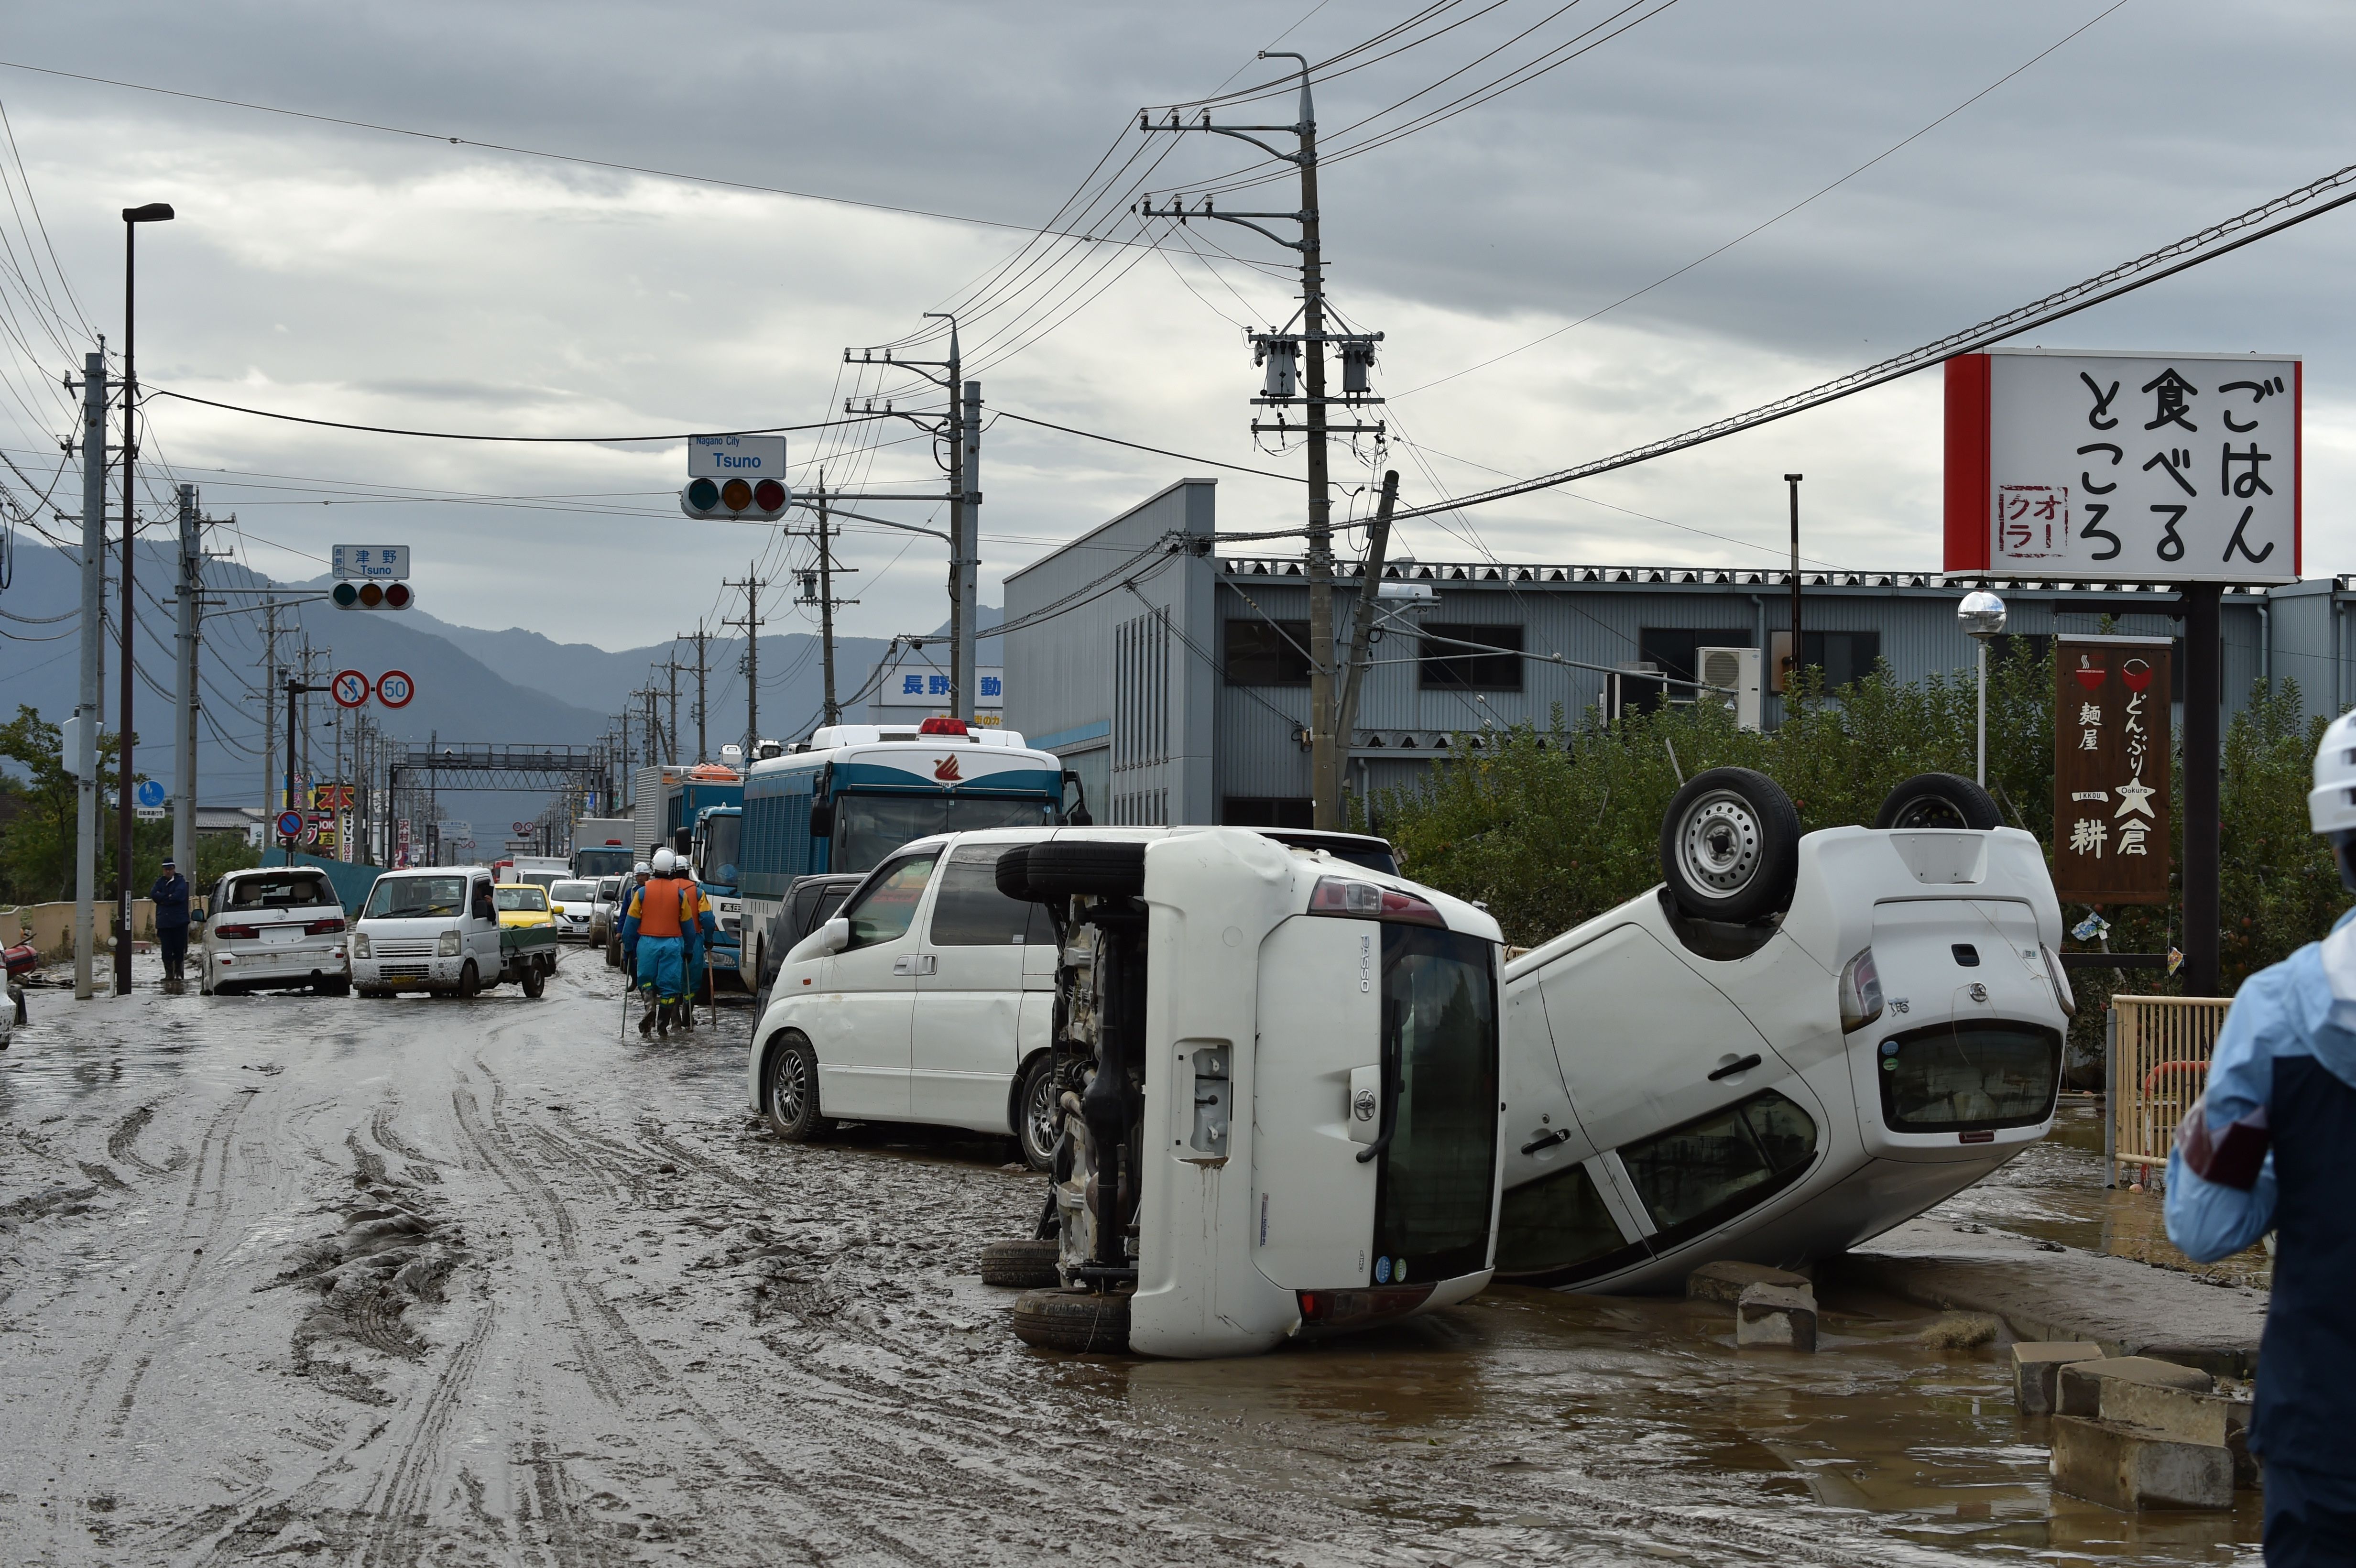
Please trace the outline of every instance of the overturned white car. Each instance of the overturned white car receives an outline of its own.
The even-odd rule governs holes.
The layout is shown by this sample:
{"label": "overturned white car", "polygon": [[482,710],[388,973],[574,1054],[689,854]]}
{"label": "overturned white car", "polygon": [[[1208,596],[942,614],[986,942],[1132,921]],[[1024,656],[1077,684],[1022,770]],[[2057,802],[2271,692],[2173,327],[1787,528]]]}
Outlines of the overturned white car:
{"label": "overturned white car", "polygon": [[1800,833],[1789,798],[1764,774],[1719,768],[1692,779],[1672,805],[1661,837],[1666,883],[1516,958],[1505,968],[1507,1136],[1496,1276],[1503,1281],[1608,1293],[1670,1288],[1700,1264],[1729,1259],[1792,1265],[1838,1252],[1912,1217],[1994,1169],[2051,1129],[2072,997],[2060,962],[2061,912],[2038,840],[2001,826],[1987,795],[1965,778],[1926,774],[1893,791],[1875,826]]}

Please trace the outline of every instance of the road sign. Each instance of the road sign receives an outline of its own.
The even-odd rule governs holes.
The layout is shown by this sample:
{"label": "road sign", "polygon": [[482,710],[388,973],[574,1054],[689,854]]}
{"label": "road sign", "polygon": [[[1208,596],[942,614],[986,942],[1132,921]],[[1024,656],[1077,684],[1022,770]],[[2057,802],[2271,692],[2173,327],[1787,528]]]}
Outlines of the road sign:
{"label": "road sign", "polygon": [[292,810],[279,812],[276,820],[277,834],[283,838],[295,838],[301,835],[305,825],[303,813]]}
{"label": "road sign", "polygon": [[688,449],[690,483],[680,492],[681,509],[688,517],[773,519],[783,514],[793,497],[786,480],[787,449],[784,436],[691,436]]}
{"label": "road sign", "polygon": [[410,546],[368,546],[337,544],[332,547],[333,575],[339,580],[404,580],[410,576]]}
{"label": "road sign", "polygon": [[511,830],[519,837],[530,837],[536,834],[538,827],[537,822],[524,821],[511,822]]}
{"label": "road sign", "polygon": [[336,702],[344,709],[355,709],[367,703],[372,686],[368,677],[360,671],[348,669],[337,672],[331,682],[331,689]]}
{"label": "road sign", "polygon": [[134,789],[134,800],[136,807],[159,808],[165,805],[166,798],[166,787],[159,780],[148,779],[138,782]]}
{"label": "road sign", "polygon": [[168,815],[162,806],[134,806],[134,816],[141,820],[162,820]]}
{"label": "road sign", "polygon": [[398,709],[407,706],[415,694],[412,677],[404,671],[394,669],[386,671],[376,679],[375,689],[378,700],[389,708]]}

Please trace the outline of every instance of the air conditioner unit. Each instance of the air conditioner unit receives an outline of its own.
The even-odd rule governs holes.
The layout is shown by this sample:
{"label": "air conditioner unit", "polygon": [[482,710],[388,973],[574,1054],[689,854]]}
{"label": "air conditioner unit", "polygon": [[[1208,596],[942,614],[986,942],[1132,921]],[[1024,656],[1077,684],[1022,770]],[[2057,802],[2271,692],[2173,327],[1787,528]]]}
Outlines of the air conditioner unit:
{"label": "air conditioner unit", "polygon": [[1756,731],[1763,727],[1762,664],[1761,649],[1750,647],[1700,647],[1696,650],[1697,676],[1706,688],[1696,692],[1699,699],[1731,704],[1740,729]]}

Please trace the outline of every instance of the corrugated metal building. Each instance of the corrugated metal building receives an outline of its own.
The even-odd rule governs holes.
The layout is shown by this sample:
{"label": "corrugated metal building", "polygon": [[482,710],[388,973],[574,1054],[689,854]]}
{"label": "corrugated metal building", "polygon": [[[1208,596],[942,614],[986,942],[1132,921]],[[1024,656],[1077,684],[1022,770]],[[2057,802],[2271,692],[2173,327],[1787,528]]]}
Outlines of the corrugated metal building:
{"label": "corrugated metal building", "polygon": [[[1006,580],[1007,723],[1080,773],[1099,822],[1307,826],[1309,806],[1307,586],[1300,558],[1215,551],[1215,480],[1185,479]],[[1352,791],[1391,788],[1444,753],[1450,735],[1529,720],[1543,726],[1612,699],[1613,670],[1639,667],[1692,680],[1699,647],[1754,648],[1768,667],[1790,624],[1788,575],[1782,571],[1394,561],[1385,578],[1429,584],[1437,600],[1413,615],[1382,615],[1348,755]],[[1803,573],[1803,656],[1837,686],[1886,659],[1902,681],[1971,669],[1974,648],[1954,617],[1962,589],[1932,572]],[[2329,578],[2271,591],[2228,591],[2221,613],[2229,711],[2260,678],[2296,678],[2309,713],[2339,713],[2356,701],[2345,624],[2356,582]],[[2174,596],[2111,583],[1992,582],[2008,604],[2011,636],[2095,632],[2106,613],[2119,633],[2173,636],[2181,626],[2155,603]],[[1619,699],[1644,705],[1663,699],[1662,684],[1622,676]],[[1335,590],[1344,639],[1360,581],[1345,574]],[[1761,704],[1765,726],[1779,723],[1781,699],[1770,691]]]}

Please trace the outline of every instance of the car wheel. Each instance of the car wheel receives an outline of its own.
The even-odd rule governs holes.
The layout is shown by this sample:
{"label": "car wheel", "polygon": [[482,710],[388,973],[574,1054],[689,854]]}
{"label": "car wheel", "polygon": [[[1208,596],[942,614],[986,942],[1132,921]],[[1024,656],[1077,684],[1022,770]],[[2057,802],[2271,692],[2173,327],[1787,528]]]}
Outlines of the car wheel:
{"label": "car wheel", "polygon": [[608,943],[605,951],[606,965],[610,968],[618,969],[622,967],[622,947],[618,936]]}
{"label": "car wheel", "polygon": [[832,1130],[833,1121],[820,1113],[818,1068],[813,1050],[805,1037],[797,1031],[786,1031],[772,1048],[767,1066],[764,1097],[764,1115],[773,1129],[790,1142],[809,1142]]}
{"label": "car wheel", "polygon": [[544,994],[546,980],[546,975],[536,966],[526,968],[521,976],[520,983],[523,993],[527,998],[539,998]]}
{"label": "car wheel", "polygon": [[1664,875],[1677,906],[1690,917],[1746,924],[1787,908],[1796,883],[1799,822],[1789,796],[1771,778],[1751,769],[1726,767],[1708,770],[1689,781],[1674,797],[1660,831],[1659,852]]}
{"label": "car wheel", "polygon": [[1036,1289],[1019,1298],[1013,1310],[1013,1330],[1024,1343],[1039,1349],[1077,1353],[1120,1354],[1128,1350],[1131,1297],[1127,1294],[1098,1293],[1084,1289]]}
{"label": "car wheel", "polygon": [[1042,1051],[1023,1076],[1015,1101],[1015,1131],[1025,1164],[1033,1171],[1045,1172],[1051,1168],[1059,1137],[1059,1109],[1053,1053]]}
{"label": "car wheel", "polygon": [[1910,829],[1931,828],[1988,830],[2002,827],[2002,816],[1990,793],[1971,779],[1950,773],[1926,773],[1907,779],[1890,793],[1878,812],[1872,827],[1878,829]]}
{"label": "car wheel", "polygon": [[1025,901],[1044,901],[1076,895],[1111,898],[1136,897],[1143,891],[1145,845],[1137,842],[1059,841],[1019,847],[1000,857],[994,874],[1001,893]]}
{"label": "car wheel", "polygon": [[472,999],[479,994],[481,986],[478,971],[473,960],[467,960],[463,967],[455,994],[462,999]]}
{"label": "car wheel", "polygon": [[340,997],[351,995],[352,986],[348,978],[321,981],[315,988],[319,996]]}
{"label": "car wheel", "polygon": [[980,1275],[984,1285],[1023,1288],[1056,1287],[1062,1284],[1057,1267],[1061,1245],[1055,1239],[1000,1241],[984,1245],[980,1255]]}

